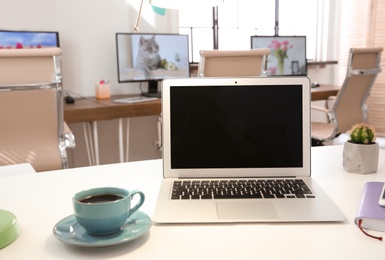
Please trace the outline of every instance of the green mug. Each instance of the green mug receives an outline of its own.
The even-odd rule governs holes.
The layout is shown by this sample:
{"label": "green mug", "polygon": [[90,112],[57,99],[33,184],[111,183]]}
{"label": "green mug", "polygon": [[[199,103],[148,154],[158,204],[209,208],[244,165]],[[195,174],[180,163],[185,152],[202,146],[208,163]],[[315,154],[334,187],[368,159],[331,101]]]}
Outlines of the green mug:
{"label": "green mug", "polygon": [[[138,190],[129,191],[125,189],[113,187],[100,187],[82,191],[75,194],[72,198],[75,215],[78,222],[90,235],[108,235],[119,231],[127,219],[136,211],[141,207],[145,199],[144,193]],[[139,195],[139,201],[133,206],[131,206],[131,202],[135,195]]]}

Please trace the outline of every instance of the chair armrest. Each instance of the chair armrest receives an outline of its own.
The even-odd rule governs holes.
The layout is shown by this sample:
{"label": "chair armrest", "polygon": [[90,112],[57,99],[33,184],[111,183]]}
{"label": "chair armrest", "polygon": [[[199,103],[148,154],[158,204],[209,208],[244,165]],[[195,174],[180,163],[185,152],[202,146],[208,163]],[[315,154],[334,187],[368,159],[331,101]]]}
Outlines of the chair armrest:
{"label": "chair armrest", "polygon": [[312,105],[311,104],[311,109],[313,110],[322,112],[326,114],[328,121],[329,122],[333,122],[334,124],[336,120],[335,115],[334,113],[326,108],[316,106]]}
{"label": "chair armrest", "polygon": [[329,113],[329,110],[325,108],[317,106],[311,105],[311,109],[314,110],[323,112],[327,114]]}
{"label": "chair armrest", "polygon": [[334,103],[337,98],[335,97],[337,96],[329,96],[325,102],[325,106],[327,110],[328,109],[329,110],[330,108]]}
{"label": "chair armrest", "polygon": [[69,127],[65,121],[64,124],[64,131],[63,133],[64,149],[69,148],[76,148],[75,137]]}

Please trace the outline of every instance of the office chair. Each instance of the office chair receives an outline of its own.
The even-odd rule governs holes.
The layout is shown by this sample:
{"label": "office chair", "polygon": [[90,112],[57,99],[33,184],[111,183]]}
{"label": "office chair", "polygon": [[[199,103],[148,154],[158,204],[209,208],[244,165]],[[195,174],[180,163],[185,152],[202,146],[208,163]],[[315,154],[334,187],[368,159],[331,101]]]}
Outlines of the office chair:
{"label": "office chair", "polygon": [[332,96],[325,100],[325,107],[311,106],[315,111],[321,111],[327,115],[327,122],[312,122],[312,126],[311,135],[313,140],[313,144],[322,144],[323,142],[331,140],[340,134],[350,130],[351,126],[358,122],[367,122],[367,113],[366,100],[369,95],[377,74],[381,72],[380,63],[382,48],[354,48],[350,49],[346,76],[342,86],[336,96]]}
{"label": "office chair", "polygon": [[236,50],[232,51],[228,50],[200,50],[200,61],[198,67],[198,77],[210,77],[233,76],[262,76],[266,68],[267,57],[270,53],[270,49],[266,48],[260,48],[262,49],[240,50]]}
{"label": "office chair", "polygon": [[66,149],[75,147],[74,137],[63,120],[63,101],[61,67],[61,48],[37,48],[35,49],[0,49],[0,123],[0,165],[5,165],[23,163],[30,163],[36,171],[49,171],[68,167]]}

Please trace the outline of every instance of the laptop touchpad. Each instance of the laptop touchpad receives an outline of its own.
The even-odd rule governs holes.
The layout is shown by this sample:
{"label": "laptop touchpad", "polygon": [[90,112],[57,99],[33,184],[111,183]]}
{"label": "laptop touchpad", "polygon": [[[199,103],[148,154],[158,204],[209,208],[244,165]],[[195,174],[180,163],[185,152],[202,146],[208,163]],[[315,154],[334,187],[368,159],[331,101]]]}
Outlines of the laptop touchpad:
{"label": "laptop touchpad", "polygon": [[245,220],[249,219],[264,220],[275,219],[279,218],[278,212],[276,210],[272,202],[268,201],[260,201],[256,202],[248,201],[240,201],[234,202],[216,202],[217,211],[217,215],[219,219],[245,219]]}

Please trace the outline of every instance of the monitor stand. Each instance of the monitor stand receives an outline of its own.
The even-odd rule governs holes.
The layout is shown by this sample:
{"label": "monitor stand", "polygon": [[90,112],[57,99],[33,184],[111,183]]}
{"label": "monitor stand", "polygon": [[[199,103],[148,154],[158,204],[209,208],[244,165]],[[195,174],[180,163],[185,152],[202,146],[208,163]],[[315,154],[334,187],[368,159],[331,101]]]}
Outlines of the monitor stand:
{"label": "monitor stand", "polygon": [[150,80],[149,82],[148,80],[148,92],[144,92],[143,91],[142,96],[149,97],[155,97],[160,98],[161,96],[161,92],[158,91],[158,81],[154,80]]}

